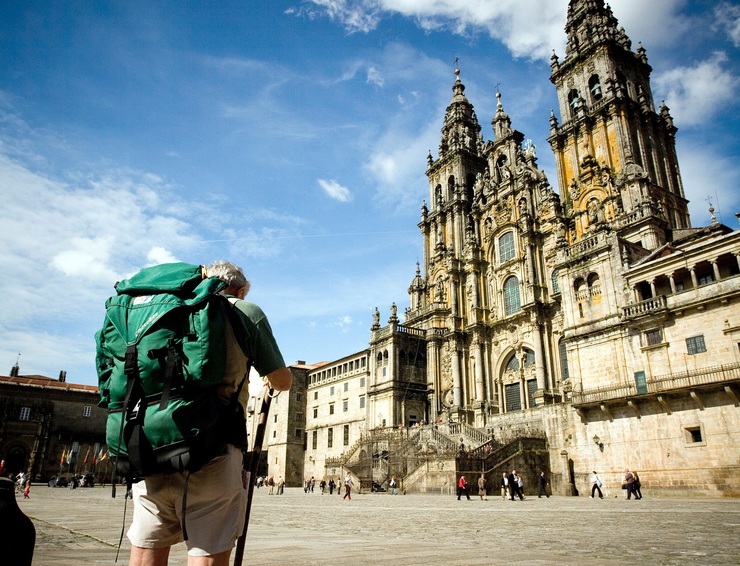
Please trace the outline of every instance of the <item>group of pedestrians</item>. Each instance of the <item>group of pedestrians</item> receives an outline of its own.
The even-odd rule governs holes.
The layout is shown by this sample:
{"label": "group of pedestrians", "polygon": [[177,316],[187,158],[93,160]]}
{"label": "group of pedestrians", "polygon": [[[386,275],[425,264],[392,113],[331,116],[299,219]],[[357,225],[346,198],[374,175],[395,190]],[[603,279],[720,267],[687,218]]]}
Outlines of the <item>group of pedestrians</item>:
{"label": "group of pedestrians", "polygon": [[[351,500],[351,492],[354,485],[354,482],[351,475],[347,474],[343,481],[341,477],[335,482],[334,477],[330,478],[328,482],[323,478],[318,482],[319,491],[322,495],[326,493],[327,489],[329,495],[333,495],[335,488],[338,495],[342,495],[342,485],[344,485],[344,494],[343,499]],[[314,493],[317,482],[313,475],[310,479],[306,479],[304,483],[304,493]]]}
{"label": "group of pedestrians", "polygon": [[280,495],[284,493],[285,482],[281,475],[277,481],[275,481],[273,476],[258,476],[256,483],[256,487],[260,488],[264,485],[268,487],[268,494],[272,495],[276,493]]}
{"label": "group of pedestrians", "polygon": [[[641,484],[638,472],[625,469],[623,478],[622,487],[627,492],[626,499],[630,500],[634,494],[635,499],[642,499]],[[596,471],[593,471],[590,478],[591,490],[590,498],[594,498],[597,492],[600,499],[605,498],[601,489],[603,484]]]}

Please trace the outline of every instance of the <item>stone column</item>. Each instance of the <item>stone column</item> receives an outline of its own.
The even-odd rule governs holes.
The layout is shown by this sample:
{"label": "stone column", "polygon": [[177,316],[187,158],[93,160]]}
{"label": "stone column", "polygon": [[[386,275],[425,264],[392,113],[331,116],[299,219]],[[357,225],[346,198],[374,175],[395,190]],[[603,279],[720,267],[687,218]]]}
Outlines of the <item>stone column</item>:
{"label": "stone column", "polygon": [[451,370],[453,382],[453,404],[458,407],[462,405],[462,399],[461,382],[459,362],[459,354],[455,344],[451,357]]}
{"label": "stone column", "polygon": [[542,326],[538,324],[535,329],[533,342],[535,357],[535,365],[537,384],[538,390],[543,391],[546,389],[546,375],[544,362],[545,360],[543,345]]}
{"label": "stone column", "polygon": [[693,264],[689,269],[692,281],[693,288],[695,289],[699,286],[695,268],[697,267]]}
{"label": "stone column", "polygon": [[668,276],[672,295],[677,293],[676,289],[674,273],[672,273]]}
{"label": "stone column", "polygon": [[475,376],[476,396],[476,400],[482,402],[486,400],[485,393],[483,359],[480,342],[476,341],[473,345],[473,352],[475,364]]}
{"label": "stone column", "polygon": [[716,259],[711,261],[712,266],[715,279],[715,281],[720,281],[721,278],[718,263]]}

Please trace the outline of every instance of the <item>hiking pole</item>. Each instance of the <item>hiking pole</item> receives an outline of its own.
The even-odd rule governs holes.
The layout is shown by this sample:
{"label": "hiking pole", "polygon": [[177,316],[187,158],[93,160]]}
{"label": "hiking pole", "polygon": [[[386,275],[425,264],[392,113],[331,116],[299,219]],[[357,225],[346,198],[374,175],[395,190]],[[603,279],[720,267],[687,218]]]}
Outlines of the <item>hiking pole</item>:
{"label": "hiking pole", "polygon": [[243,555],[254,488],[254,479],[257,473],[270,404],[273,396],[273,389],[266,387],[258,417],[257,427],[254,436],[252,450],[247,452],[246,460],[247,480],[247,501],[245,513],[245,518],[243,531],[237,542],[236,551],[233,564],[235,566],[242,566]]}

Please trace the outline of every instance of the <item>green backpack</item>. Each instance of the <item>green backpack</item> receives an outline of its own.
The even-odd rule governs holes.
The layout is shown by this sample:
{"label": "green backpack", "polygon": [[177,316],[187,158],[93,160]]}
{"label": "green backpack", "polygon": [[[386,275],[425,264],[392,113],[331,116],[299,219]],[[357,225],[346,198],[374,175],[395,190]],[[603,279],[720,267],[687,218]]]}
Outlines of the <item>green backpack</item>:
{"label": "green backpack", "polygon": [[[125,476],[129,485],[147,476],[162,473],[195,471],[221,451],[226,443],[246,448],[246,424],[241,406],[235,399],[228,407],[219,402],[216,389],[224,377],[226,358],[225,332],[227,323],[231,324],[238,341],[245,331],[228,300],[218,293],[227,285],[217,278],[206,277],[204,267],[183,263],[172,263],[145,268],[129,279],[116,283],[116,294],[106,301],[106,316],[102,329],[96,333],[96,356],[100,394],[100,406],[108,409],[106,439],[111,458],[116,462],[115,473]],[[240,390],[250,372],[249,365],[239,386]]]}

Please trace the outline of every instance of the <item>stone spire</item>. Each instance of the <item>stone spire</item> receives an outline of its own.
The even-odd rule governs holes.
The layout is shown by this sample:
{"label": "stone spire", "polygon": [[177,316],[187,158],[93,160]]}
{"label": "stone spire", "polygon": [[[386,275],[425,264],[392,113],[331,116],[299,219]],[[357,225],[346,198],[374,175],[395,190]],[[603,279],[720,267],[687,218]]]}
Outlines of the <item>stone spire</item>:
{"label": "stone spire", "polygon": [[622,28],[618,28],[618,21],[614,16],[610,7],[601,0],[571,0],[568,10],[567,21],[565,29],[567,35],[566,58],[581,55],[594,47],[607,41],[619,44],[627,51],[631,51],[631,42]]}
{"label": "stone spire", "polygon": [[482,142],[480,133],[481,129],[473,107],[464,94],[465,87],[460,78],[460,69],[456,66],[455,71],[456,79],[452,88],[453,92],[453,98],[446,111],[442,132],[442,136],[439,148],[439,157],[442,158],[450,152],[467,152],[477,155],[481,152]]}

